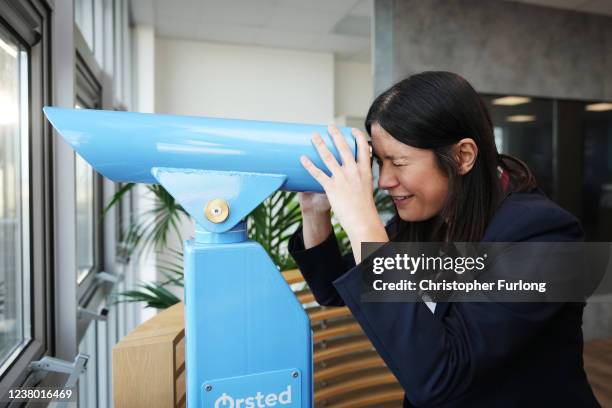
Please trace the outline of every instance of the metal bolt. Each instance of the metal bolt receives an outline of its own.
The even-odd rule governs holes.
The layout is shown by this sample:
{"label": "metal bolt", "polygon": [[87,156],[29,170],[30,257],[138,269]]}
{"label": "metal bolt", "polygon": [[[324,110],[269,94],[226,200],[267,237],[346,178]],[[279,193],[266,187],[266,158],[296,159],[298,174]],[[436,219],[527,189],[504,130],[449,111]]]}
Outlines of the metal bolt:
{"label": "metal bolt", "polygon": [[205,391],[210,392],[212,389],[212,385],[208,384],[206,384],[205,387]]}
{"label": "metal bolt", "polygon": [[299,374],[298,371],[293,371],[292,373],[292,377],[294,378],[298,378]]}
{"label": "metal bolt", "polygon": [[220,223],[225,221],[229,216],[229,205],[226,200],[221,199],[217,198],[208,202],[205,207],[205,215],[208,220],[214,223]]}

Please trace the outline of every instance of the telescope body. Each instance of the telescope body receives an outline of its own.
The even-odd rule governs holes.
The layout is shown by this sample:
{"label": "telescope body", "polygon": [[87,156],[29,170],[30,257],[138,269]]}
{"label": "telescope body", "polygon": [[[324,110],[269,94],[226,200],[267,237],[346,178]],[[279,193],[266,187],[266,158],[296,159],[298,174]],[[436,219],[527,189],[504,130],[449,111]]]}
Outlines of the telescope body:
{"label": "telescope body", "polygon": [[[160,181],[151,173],[153,168],[167,168],[231,172],[276,174],[286,176],[281,190],[322,192],[322,188],[301,165],[299,159],[301,155],[307,155],[320,169],[326,169],[310,140],[314,132],[319,132],[332,152],[339,158],[326,126],[184,116],[96,110],[45,107],[44,112],[57,131],[74,149],[85,160],[97,171],[112,181],[156,184]],[[356,144],[348,128],[340,128],[355,156]]]}

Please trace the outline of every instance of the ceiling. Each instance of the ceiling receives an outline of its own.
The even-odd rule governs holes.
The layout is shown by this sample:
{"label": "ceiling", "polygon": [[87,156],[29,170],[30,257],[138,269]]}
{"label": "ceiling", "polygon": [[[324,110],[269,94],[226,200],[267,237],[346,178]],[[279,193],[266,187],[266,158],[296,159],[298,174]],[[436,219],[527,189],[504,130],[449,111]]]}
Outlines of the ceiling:
{"label": "ceiling", "polygon": [[[370,25],[373,12],[373,0],[130,0],[131,14],[133,23],[153,25],[157,36],[162,37],[297,49],[332,52],[341,60],[370,62]],[[508,0],[538,5],[601,14],[612,15],[612,0]]]}
{"label": "ceiling", "polygon": [[163,37],[221,42],[316,51],[333,52],[341,60],[370,62],[370,18],[373,8],[373,0],[175,0],[130,0],[133,23],[154,25],[157,36]]}

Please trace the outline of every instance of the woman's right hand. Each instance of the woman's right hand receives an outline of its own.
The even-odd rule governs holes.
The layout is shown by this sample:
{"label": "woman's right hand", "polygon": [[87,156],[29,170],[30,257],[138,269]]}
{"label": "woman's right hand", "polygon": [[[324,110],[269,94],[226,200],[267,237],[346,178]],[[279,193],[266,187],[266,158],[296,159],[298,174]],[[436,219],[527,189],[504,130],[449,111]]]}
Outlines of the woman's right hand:
{"label": "woman's right hand", "polygon": [[331,206],[328,200],[326,195],[324,193],[298,192],[298,198],[301,210],[303,216],[321,216],[323,215],[328,216],[331,210]]}
{"label": "woman's right hand", "polygon": [[319,244],[325,240],[333,230],[331,219],[331,206],[325,194],[308,192],[299,192],[298,198],[302,214],[303,226],[303,237],[305,249],[313,247]]}

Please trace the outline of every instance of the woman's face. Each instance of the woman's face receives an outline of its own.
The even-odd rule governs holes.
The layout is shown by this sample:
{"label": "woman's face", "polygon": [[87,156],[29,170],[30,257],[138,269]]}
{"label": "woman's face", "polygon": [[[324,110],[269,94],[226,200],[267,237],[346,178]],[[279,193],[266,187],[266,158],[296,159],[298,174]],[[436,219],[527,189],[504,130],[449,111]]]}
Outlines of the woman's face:
{"label": "woman's face", "polygon": [[387,190],[393,200],[401,219],[407,221],[422,221],[432,218],[440,212],[444,204],[448,189],[448,178],[441,170],[437,164],[433,150],[416,148],[402,143],[394,138],[381,127],[378,123],[374,123],[371,128],[371,133],[373,153],[380,166],[380,172],[378,184],[379,188]]}

